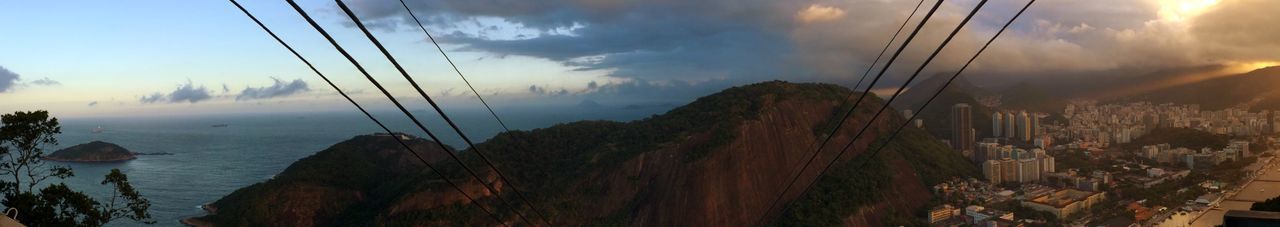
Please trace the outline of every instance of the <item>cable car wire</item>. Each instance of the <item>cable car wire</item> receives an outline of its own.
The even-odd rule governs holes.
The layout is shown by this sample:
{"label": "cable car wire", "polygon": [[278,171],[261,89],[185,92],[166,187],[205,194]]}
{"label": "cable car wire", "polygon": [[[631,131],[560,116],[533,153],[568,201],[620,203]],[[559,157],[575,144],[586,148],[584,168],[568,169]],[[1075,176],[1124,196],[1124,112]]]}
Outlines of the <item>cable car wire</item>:
{"label": "cable car wire", "polygon": [[[499,195],[498,191],[481,177],[453,152],[449,152],[447,146],[419,120],[402,104],[380,83],[353,57],[326,31],[316,22],[293,0],[286,0],[308,23],[330,42],[331,45],[349,61],[389,100],[419,128],[422,130],[434,141],[455,161],[468,173],[479,182],[506,206],[512,209],[515,214],[528,224],[534,225],[508,201]],[[350,12],[339,0],[339,6]],[[364,30],[363,25],[357,21],[356,25]],[[385,53],[386,49],[381,49]]]}
{"label": "cable car wire", "polygon": [[[502,128],[509,137],[514,138],[514,134],[511,130],[470,82],[437,41],[425,27],[421,21],[412,11],[404,0],[399,1],[408,14],[436,48],[441,55],[479,100]],[[549,226],[553,226],[550,222],[548,217],[535,206],[533,204],[516,185],[506,179],[505,175],[499,174],[501,180],[516,193],[517,197],[530,206],[531,210],[537,215]],[[496,166],[492,166],[496,172],[497,170]]]}
{"label": "cable car wire", "polygon": [[428,162],[402,139],[393,132],[384,124],[373,116],[314,66],[312,63],[300,54],[267,27],[240,4],[234,0],[230,0],[237,8],[243,12],[274,39],[288,50],[306,65],[342,96],[362,113],[376,124],[393,138],[412,155],[426,166],[429,170],[438,175],[449,185],[489,216],[502,225],[507,226],[499,217],[479,203],[469,194],[463,190],[443,173]]}
{"label": "cable car wire", "polygon": [[[840,129],[869,93],[869,89],[861,94],[852,107],[842,115],[830,134],[823,141],[789,182],[782,192],[776,196],[771,204],[765,211],[765,215],[760,216],[756,222],[756,226],[763,224],[764,219],[766,219],[774,208],[788,192],[792,189],[799,179],[813,162],[818,157],[822,150],[839,131]],[[871,82],[868,88],[873,87],[881,79],[888,69],[892,65],[905,49],[918,34],[923,27],[934,14],[945,0],[938,0],[931,8],[902,44],[896,49],[894,53]]]}

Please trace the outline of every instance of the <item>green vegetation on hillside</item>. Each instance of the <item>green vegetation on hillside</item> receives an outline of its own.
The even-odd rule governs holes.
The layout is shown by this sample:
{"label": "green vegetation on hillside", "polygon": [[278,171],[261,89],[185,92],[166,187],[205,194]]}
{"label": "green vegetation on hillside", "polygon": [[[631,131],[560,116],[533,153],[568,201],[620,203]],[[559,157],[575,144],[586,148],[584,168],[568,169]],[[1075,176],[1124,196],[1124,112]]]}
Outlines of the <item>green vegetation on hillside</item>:
{"label": "green vegetation on hillside", "polygon": [[959,153],[952,150],[945,144],[917,129],[907,129],[902,131],[885,150],[881,151],[882,156],[886,153],[901,155],[902,159],[910,163],[923,180],[926,186],[936,185],[954,177],[981,177],[981,171]]}
{"label": "green vegetation on hillside", "polygon": [[101,200],[94,198],[63,183],[46,183],[48,179],[60,180],[73,176],[73,170],[66,166],[50,165],[43,160],[45,154],[42,147],[58,145],[57,135],[61,133],[61,127],[57,118],[50,117],[49,111],[22,111],[0,115],[0,170],[5,176],[0,178],[0,194],[4,197],[0,201],[6,208],[18,210],[18,220],[29,226],[102,226],[117,220],[128,219],[140,224],[153,224],[149,211],[150,203],[130,184],[127,176],[118,169],[112,169],[99,184],[110,186],[112,196]]}
{"label": "green vegetation on hillside", "polygon": [[[990,137],[991,133],[991,117],[994,112],[991,108],[981,105],[974,97],[968,94],[949,88],[943,93],[936,100],[919,113],[918,119],[924,120],[924,128],[930,133],[940,138],[950,139],[952,135],[952,109],[954,105],[962,103],[970,105],[971,119],[976,138]],[[912,110],[918,109],[918,105],[912,105]]]}
{"label": "green vegetation on hillside", "polygon": [[[515,183],[530,193],[551,201],[563,201],[557,205],[552,205],[552,213],[576,213],[579,208],[569,204],[580,195],[604,195],[609,189],[604,186],[586,187],[586,191],[565,193],[564,189],[588,174],[603,168],[612,167],[639,154],[680,144],[684,147],[682,160],[687,163],[701,160],[713,151],[736,139],[737,127],[745,120],[758,120],[760,112],[768,100],[776,103],[787,100],[828,100],[835,103],[849,91],[839,86],[822,84],[795,84],[775,81],[731,88],[712,95],[700,98],[689,104],[672,110],[667,113],[628,123],[592,121],[561,124],[548,128],[502,134],[478,146],[493,158]],[[870,107],[859,107],[859,112],[870,113]]]}
{"label": "green vegetation on hillside", "polygon": [[[275,225],[269,220],[279,220],[283,214],[276,202],[289,199],[316,200],[321,214],[343,214],[313,221],[315,225],[368,226],[380,212],[412,193],[424,188],[450,188],[435,174],[425,169],[416,158],[407,153],[385,152],[381,151],[403,151],[402,147],[389,136],[366,135],[357,137],[334,145],[311,156],[301,159],[270,180],[239,189],[213,203],[218,215],[204,216],[200,220],[228,226],[266,226]],[[436,209],[429,213],[406,213],[407,217],[427,223],[448,214],[456,221],[487,221],[465,219],[475,217],[487,217],[473,209],[460,209],[454,210]],[[425,157],[442,155],[438,144],[424,139],[407,140],[411,147]],[[465,182],[468,176],[459,170],[450,169],[445,173],[457,182]],[[457,167],[451,160],[434,163],[437,168],[444,170],[450,166]],[[513,210],[495,208],[497,215],[513,215]],[[309,188],[305,192],[298,188]],[[493,201],[482,200],[482,204]],[[366,198],[361,199],[357,194]]]}
{"label": "green vegetation on hillside", "polygon": [[1280,93],[1275,93],[1275,85],[1280,83],[1280,67],[1269,67],[1241,74],[1224,76],[1197,82],[1160,89],[1136,96],[1136,98],[1143,99],[1158,103],[1174,102],[1178,103],[1199,104],[1204,110],[1218,110],[1237,106],[1254,101],[1258,101],[1252,106],[1253,110],[1268,109],[1280,109]]}
{"label": "green vegetation on hillside", "polygon": [[60,155],[64,155],[67,157],[75,157],[95,154],[98,153],[105,155],[130,155],[129,151],[117,145],[100,141],[94,141],[89,143],[77,145],[66,149],[60,150],[49,156]]}
{"label": "green vegetation on hillside", "polygon": [[100,141],[95,141],[77,145],[56,151],[44,157],[45,159],[59,161],[118,161],[134,159],[135,157],[133,153],[118,145]]}
{"label": "green vegetation on hillside", "polygon": [[[631,122],[585,121],[561,124],[546,128],[500,134],[477,146],[507,177],[532,203],[553,220],[569,219],[579,223],[611,226],[626,225],[635,214],[635,209],[650,201],[644,191],[632,198],[623,198],[626,205],[609,216],[578,218],[600,212],[583,202],[617,194],[609,180],[598,178],[609,176],[627,161],[652,151],[675,151],[674,158],[684,165],[698,165],[717,152],[730,152],[721,148],[736,140],[743,121],[758,120],[764,108],[784,108],[775,105],[782,103],[808,105],[828,103],[834,104],[849,93],[847,89],[834,85],[768,82],[727,89],[662,114]],[[367,147],[371,144],[396,145],[387,141],[369,141],[366,135],[336,145],[295,163],[274,179],[243,188],[214,203],[218,213],[198,219],[228,226],[271,225],[273,220],[281,220],[278,202],[302,199],[316,199],[319,206],[314,224],[357,226],[429,223],[436,225],[461,225],[491,223],[488,217],[470,205],[448,204],[444,206],[391,211],[390,207],[412,200],[422,193],[432,194],[452,189],[430,172],[386,165],[395,161],[369,153],[375,150],[397,149],[393,147]],[[832,177],[825,177],[819,195],[842,195],[836,206],[868,204],[877,200],[861,190],[892,188],[889,171],[880,159],[904,160],[917,170],[925,183],[932,184],[953,176],[976,176],[976,169],[935,139],[915,128],[906,131],[878,156],[868,169],[854,169],[844,162],[832,170]],[[491,196],[477,201],[483,205],[492,208],[504,219],[513,220],[516,212],[533,215],[529,207],[507,208]],[[440,161],[436,166],[452,179],[466,182],[469,177],[453,161]],[[468,166],[487,172],[474,150],[467,149],[458,153]],[[304,186],[327,189],[305,198],[296,198],[282,191]],[[880,102],[878,98],[870,97],[857,111],[861,115],[870,115]],[[819,219],[802,218],[796,223],[826,223],[832,213],[823,213]],[[811,202],[810,207],[834,206],[825,202]],[[869,197],[845,202],[848,195]],[[642,186],[641,177],[626,178]],[[846,215],[857,205],[838,211]],[[887,121],[901,123],[899,116]]]}
{"label": "green vegetation on hillside", "polygon": [[[577,200],[584,197],[606,195],[611,189],[606,185],[589,184],[577,187],[586,176],[614,168],[621,163],[643,153],[663,149],[677,149],[684,154],[680,159],[687,163],[697,162],[736,138],[738,126],[744,121],[758,119],[760,111],[769,104],[790,100],[826,100],[834,103],[849,91],[839,86],[818,84],[797,84],[774,81],[732,88],[701,98],[663,114],[632,122],[586,121],[561,124],[541,129],[504,133],[477,145],[519,189],[552,218],[585,212]],[[359,201],[333,198],[330,212],[343,214],[338,220],[317,220],[319,224],[368,225],[395,202],[403,200],[415,192],[445,188],[440,178],[429,172],[398,170],[383,165],[387,162],[364,151],[390,148],[361,147],[373,143],[364,137],[358,137],[296,162],[274,179],[243,188],[214,203],[219,214],[200,219],[226,225],[265,225],[273,205],[261,203],[285,187],[301,184],[335,188],[364,194],[366,199]],[[434,223],[484,223],[460,220],[455,217],[485,217],[470,206],[446,206],[398,214],[393,220],[412,220]],[[452,179],[465,179],[469,177],[456,163],[448,161],[435,164]],[[469,167],[485,166],[472,149],[458,153]],[[498,210],[499,215],[508,217],[516,212],[528,213],[528,208],[523,206],[522,211]],[[490,198],[479,201],[489,207],[506,207]]]}
{"label": "green vegetation on hillside", "polygon": [[[842,219],[850,215],[863,206],[882,200],[884,190],[890,187],[891,175],[881,156],[858,155],[850,161],[839,163],[829,172],[812,185],[812,189],[808,193],[792,202],[786,207],[787,211],[776,223],[781,226],[837,226],[842,224]],[[864,167],[860,169],[855,167]]]}
{"label": "green vegetation on hillside", "polygon": [[[921,177],[924,185],[931,186],[953,177],[977,177],[979,173],[975,166],[969,163],[957,153],[920,130],[909,128],[892,141],[888,141],[889,135],[880,136],[865,152],[854,152],[847,154],[855,156],[849,161],[839,163],[813,185],[810,192],[792,202],[789,208],[776,223],[783,226],[834,226],[841,225],[844,218],[849,216],[864,206],[882,200],[892,181],[892,173],[885,161],[899,159],[909,163]],[[871,152],[879,146],[886,146],[872,158]]]}
{"label": "green vegetation on hillside", "polygon": [[[561,194],[560,190],[568,183],[598,168],[616,165],[641,153],[656,150],[678,143],[688,147],[682,160],[694,162],[735,139],[737,127],[742,121],[758,119],[759,112],[768,98],[776,102],[793,99],[838,101],[848,90],[837,86],[820,84],[794,84],[782,82],[767,82],[732,88],[699,99],[687,105],[672,110],[667,113],[628,123],[604,121],[588,121],[560,124],[547,128],[501,134],[478,146],[496,162],[501,164],[500,168],[513,179],[519,179],[516,185],[538,185],[542,187],[525,189],[548,194]],[[859,112],[870,112],[864,106]]]}
{"label": "green vegetation on hillside", "polygon": [[1167,143],[1174,147],[1183,147],[1197,150],[1206,147],[1213,149],[1222,149],[1230,142],[1231,136],[1216,134],[1188,128],[1158,128],[1145,135],[1134,140],[1122,146],[1127,149],[1137,149],[1143,146]]}
{"label": "green vegetation on hillside", "polygon": [[1261,211],[1280,212],[1280,197],[1271,198],[1266,200],[1262,202],[1253,203],[1250,209],[1256,211]]}
{"label": "green vegetation on hillside", "polygon": [[1026,82],[1022,82],[1006,89],[1002,94],[1001,108],[1008,109],[1024,109],[1029,111],[1049,113],[1059,113],[1067,103],[1065,99],[1045,93],[1046,89],[1040,87]]}

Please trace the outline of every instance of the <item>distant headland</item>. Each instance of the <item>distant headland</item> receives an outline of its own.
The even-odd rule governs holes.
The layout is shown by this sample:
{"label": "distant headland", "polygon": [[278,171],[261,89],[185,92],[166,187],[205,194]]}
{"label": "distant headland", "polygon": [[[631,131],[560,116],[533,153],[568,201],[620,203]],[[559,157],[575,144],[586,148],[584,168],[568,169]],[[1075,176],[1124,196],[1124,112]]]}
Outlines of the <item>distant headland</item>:
{"label": "distant headland", "polygon": [[65,162],[118,162],[136,159],[138,155],[169,155],[169,153],[138,153],[132,152],[118,145],[106,142],[97,141],[72,146],[64,149],[58,150],[44,157],[45,160]]}

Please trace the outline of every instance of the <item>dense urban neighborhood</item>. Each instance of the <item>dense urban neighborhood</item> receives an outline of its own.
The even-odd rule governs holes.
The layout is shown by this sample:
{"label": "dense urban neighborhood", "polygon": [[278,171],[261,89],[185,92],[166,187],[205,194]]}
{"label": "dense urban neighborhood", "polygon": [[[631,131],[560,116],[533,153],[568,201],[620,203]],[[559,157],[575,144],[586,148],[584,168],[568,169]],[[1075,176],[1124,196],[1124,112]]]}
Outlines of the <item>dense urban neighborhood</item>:
{"label": "dense urban neighborhood", "polygon": [[[932,187],[939,200],[923,217],[933,226],[979,225],[984,226],[1132,226],[1209,226],[1220,225],[1227,210],[1249,210],[1249,204],[1280,196],[1280,189],[1265,191],[1280,184],[1280,170],[1273,164],[1276,127],[1274,111],[1251,112],[1245,109],[1203,110],[1197,105],[1155,104],[1144,102],[1117,104],[1100,104],[1095,101],[1074,101],[1060,113],[1042,113],[1023,111],[1001,111],[991,114],[991,126],[972,125],[970,104],[960,103],[951,107],[953,134],[947,142],[982,169],[983,178],[955,179]],[[991,127],[987,138],[975,138],[976,127]]]}

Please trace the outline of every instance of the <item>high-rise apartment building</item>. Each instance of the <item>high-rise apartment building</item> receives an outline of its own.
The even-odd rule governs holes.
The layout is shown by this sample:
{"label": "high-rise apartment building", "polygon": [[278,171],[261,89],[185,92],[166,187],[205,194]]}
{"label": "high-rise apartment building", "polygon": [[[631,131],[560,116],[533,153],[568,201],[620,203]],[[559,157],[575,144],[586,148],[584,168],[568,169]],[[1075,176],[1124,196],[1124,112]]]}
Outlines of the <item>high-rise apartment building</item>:
{"label": "high-rise apartment building", "polygon": [[1040,118],[1038,113],[1032,113],[1029,115],[1030,119],[1030,126],[1029,133],[1030,135],[1026,141],[1030,141],[1041,136],[1041,125]]}
{"label": "high-rise apartment building", "polygon": [[1017,139],[1016,127],[1017,123],[1015,113],[1011,112],[1006,112],[1004,118],[1005,122],[1004,124],[1005,130],[1003,130],[1003,134],[1004,134],[1006,138],[1013,139]]}
{"label": "high-rise apartment building", "polygon": [[992,126],[992,133],[991,137],[993,137],[997,138],[1002,136],[1003,124],[1004,120],[1003,119],[1003,114],[999,112],[997,112],[992,114],[992,120],[991,118]]}
{"label": "high-rise apartment building", "polygon": [[952,121],[952,137],[951,141],[953,148],[957,151],[972,151],[974,146],[975,137],[972,122],[972,108],[967,104],[961,103],[953,106],[951,115]]}
{"label": "high-rise apartment building", "polygon": [[1017,116],[1016,126],[1017,140],[1024,142],[1030,141],[1031,135],[1030,128],[1031,130],[1031,122],[1030,117],[1027,112],[1021,111]]}
{"label": "high-rise apartment building", "polygon": [[999,184],[1003,182],[1002,170],[1001,166],[1001,162],[997,160],[988,160],[982,163],[982,169],[984,177],[992,184]]}
{"label": "high-rise apartment building", "polygon": [[1034,158],[1025,158],[1017,161],[1018,165],[1017,171],[1018,177],[1018,181],[1023,183],[1034,182],[1039,181],[1041,172],[1039,165],[1039,161]]}

